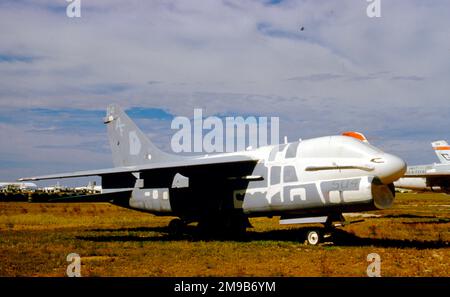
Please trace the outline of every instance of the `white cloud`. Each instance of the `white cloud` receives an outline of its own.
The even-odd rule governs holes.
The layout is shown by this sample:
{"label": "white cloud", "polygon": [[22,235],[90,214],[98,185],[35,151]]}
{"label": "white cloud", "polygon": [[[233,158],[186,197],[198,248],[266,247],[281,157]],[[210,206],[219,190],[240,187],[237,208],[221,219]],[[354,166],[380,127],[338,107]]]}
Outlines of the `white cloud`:
{"label": "white cloud", "polygon": [[[229,113],[277,115],[281,117],[282,133],[294,138],[336,133],[343,129],[359,129],[380,140],[379,145],[387,144],[399,138],[412,140],[411,149],[397,150],[415,163],[423,158],[414,156],[421,146],[437,138],[450,138],[447,131],[438,127],[448,127],[450,107],[448,103],[450,68],[450,21],[447,13],[450,7],[449,1],[382,1],[382,17],[370,19],[365,15],[367,2],[363,0],[331,1],[284,1],[276,5],[265,5],[263,1],[118,1],[82,1],[82,19],[70,19],[65,16],[64,1],[43,0],[39,1],[3,1],[0,5],[0,57],[11,55],[30,57],[31,61],[0,61],[0,108],[61,108],[104,109],[108,103],[117,102],[126,107],[135,106],[162,108],[173,113],[190,116],[196,107],[206,108],[205,114]],[[72,144],[79,145],[84,139],[74,139]],[[27,136],[18,132],[15,141]],[[427,131],[414,133],[416,126]],[[161,134],[166,135],[169,128],[161,128]],[[86,162],[100,156],[89,155]],[[15,125],[22,132],[25,127]],[[29,148],[23,154],[32,154]],[[58,143],[63,140],[47,139]],[[390,146],[396,153],[397,146]]]}

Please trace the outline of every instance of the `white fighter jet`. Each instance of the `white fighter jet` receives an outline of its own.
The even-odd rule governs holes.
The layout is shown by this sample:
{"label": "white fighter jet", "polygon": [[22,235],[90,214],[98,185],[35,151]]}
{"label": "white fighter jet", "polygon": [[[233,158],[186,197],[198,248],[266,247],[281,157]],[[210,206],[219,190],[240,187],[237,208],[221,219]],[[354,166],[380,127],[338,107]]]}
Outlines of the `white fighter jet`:
{"label": "white fighter jet", "polygon": [[424,165],[408,166],[407,170],[404,176],[394,183],[395,187],[403,189],[407,189],[417,191],[430,191],[450,194],[450,147],[446,141],[442,140],[438,141],[432,142],[432,146],[440,162],[432,164]]}
{"label": "white fighter jet", "polygon": [[[156,148],[117,105],[110,105],[104,122],[107,126],[113,158],[114,168],[23,178],[19,180],[24,181],[91,176],[101,176],[103,190],[101,194],[61,199],[61,201],[107,201],[116,205],[158,215],[177,216],[168,226],[176,233],[192,222],[198,222],[198,228],[209,232],[241,234],[249,227],[249,217],[264,216],[281,216],[280,223],[322,223],[329,228],[334,223],[343,219],[342,212],[366,211],[389,208],[392,204],[395,194],[393,182],[405,174],[406,165],[403,160],[370,145],[362,134],[350,131],[344,135],[328,136],[284,144],[267,146],[238,152],[186,157],[165,153]],[[307,233],[307,239],[310,244],[317,244],[323,236],[318,228]]]}

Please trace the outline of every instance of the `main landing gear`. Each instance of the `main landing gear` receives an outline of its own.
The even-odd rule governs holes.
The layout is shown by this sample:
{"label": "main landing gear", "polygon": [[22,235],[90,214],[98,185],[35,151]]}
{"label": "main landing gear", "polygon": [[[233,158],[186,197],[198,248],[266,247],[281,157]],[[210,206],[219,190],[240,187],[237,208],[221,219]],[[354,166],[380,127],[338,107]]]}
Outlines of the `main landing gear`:
{"label": "main landing gear", "polygon": [[183,234],[186,231],[186,227],[188,223],[178,218],[171,220],[168,226],[168,230],[170,235],[173,236],[179,236]]}
{"label": "main landing gear", "polygon": [[[216,237],[225,238],[242,239],[245,235],[247,227],[251,227],[250,223],[247,217],[238,215],[223,216],[219,215],[212,217],[205,217],[199,220],[194,235],[200,236],[202,238]],[[188,224],[194,222],[194,220],[189,221],[177,218],[171,221],[168,226],[169,235],[177,237],[186,233]]]}
{"label": "main landing gear", "polygon": [[[320,244],[320,243],[333,242],[333,236],[336,230],[336,227],[341,226],[344,219],[342,214],[335,214],[331,215],[318,217],[298,218],[283,218],[280,220],[280,224],[317,224],[319,223],[324,225],[324,227],[307,228],[304,234],[304,240],[306,244],[314,246]],[[333,223],[338,222],[340,223]]]}

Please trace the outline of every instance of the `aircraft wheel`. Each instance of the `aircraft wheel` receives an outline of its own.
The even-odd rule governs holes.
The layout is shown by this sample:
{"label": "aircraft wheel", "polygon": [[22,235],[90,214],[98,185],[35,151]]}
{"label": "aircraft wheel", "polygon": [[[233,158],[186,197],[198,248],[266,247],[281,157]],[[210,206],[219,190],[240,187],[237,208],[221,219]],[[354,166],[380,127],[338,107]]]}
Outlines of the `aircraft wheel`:
{"label": "aircraft wheel", "polygon": [[317,245],[320,241],[321,239],[320,232],[316,230],[311,230],[307,232],[306,240],[309,245]]}
{"label": "aircraft wheel", "polygon": [[184,231],[185,227],[185,223],[180,219],[175,219],[171,220],[168,226],[169,230],[169,234],[173,236],[177,236],[181,235]]}

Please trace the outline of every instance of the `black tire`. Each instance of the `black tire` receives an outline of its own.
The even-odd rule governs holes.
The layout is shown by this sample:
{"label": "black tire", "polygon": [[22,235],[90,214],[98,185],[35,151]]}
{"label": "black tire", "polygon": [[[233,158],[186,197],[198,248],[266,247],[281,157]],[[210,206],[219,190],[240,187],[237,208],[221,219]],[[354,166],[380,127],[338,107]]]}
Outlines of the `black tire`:
{"label": "black tire", "polygon": [[180,219],[174,219],[172,220],[171,220],[168,226],[170,236],[178,236],[182,235],[185,230],[185,223]]}
{"label": "black tire", "polygon": [[238,219],[236,220],[231,222],[230,227],[228,230],[228,236],[233,239],[241,240],[245,238],[247,226],[245,221]]}

